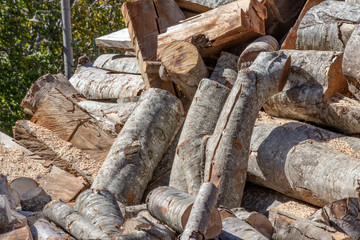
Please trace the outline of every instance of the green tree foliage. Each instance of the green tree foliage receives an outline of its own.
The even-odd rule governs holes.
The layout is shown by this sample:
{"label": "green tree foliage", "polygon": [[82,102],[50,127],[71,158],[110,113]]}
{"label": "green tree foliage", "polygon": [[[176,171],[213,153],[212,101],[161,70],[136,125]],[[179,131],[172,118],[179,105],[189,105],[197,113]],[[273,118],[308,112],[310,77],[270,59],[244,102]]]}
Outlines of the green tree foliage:
{"label": "green tree foliage", "polygon": [[[41,76],[47,73],[55,74],[63,71],[62,31],[61,16],[61,4],[60,0],[2,0],[0,3],[0,131],[10,134],[11,128],[14,124],[16,120],[26,118],[25,114],[20,107],[20,103],[30,86],[35,81]],[[74,59],[86,54],[93,60],[100,54],[100,50],[95,46],[95,38],[120,29],[124,27],[124,24],[121,12],[121,5],[125,0],[118,1],[112,0],[74,0],[71,7]],[[29,21],[36,15],[39,22]]]}

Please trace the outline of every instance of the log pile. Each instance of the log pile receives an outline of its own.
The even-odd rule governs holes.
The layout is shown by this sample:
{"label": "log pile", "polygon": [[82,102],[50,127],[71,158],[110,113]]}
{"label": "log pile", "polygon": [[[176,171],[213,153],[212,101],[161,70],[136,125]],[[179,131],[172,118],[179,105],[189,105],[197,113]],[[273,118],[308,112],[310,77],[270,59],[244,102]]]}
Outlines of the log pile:
{"label": "log pile", "polygon": [[0,132],[0,239],[219,239],[305,239],[360,239],[360,138],[360,72],[358,50],[360,46],[360,1],[284,0],[140,0],[124,2],[122,9],[127,28],[96,39],[97,46],[128,52],[100,55],[94,63],[80,64],[74,75],[68,80],[61,74],[42,76],[31,86],[21,105],[32,119],[16,121],[12,138]]}

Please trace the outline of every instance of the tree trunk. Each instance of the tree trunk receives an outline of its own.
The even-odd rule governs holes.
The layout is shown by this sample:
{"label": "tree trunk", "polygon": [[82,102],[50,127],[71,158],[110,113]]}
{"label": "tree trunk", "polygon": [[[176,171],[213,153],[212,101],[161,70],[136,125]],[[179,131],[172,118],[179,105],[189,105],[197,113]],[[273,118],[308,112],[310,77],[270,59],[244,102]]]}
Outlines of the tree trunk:
{"label": "tree trunk", "polygon": [[71,207],[60,201],[52,201],[46,205],[43,211],[44,216],[64,229],[77,239],[105,239],[110,237],[97,227],[83,217],[76,211]]}
{"label": "tree trunk", "polygon": [[197,48],[192,44],[188,42],[180,41],[174,41],[164,48],[160,57],[162,65],[166,75],[165,81],[169,79],[173,82],[178,85],[181,90],[188,99],[192,100],[201,79],[208,77],[208,71],[206,66],[201,56],[198,52]]}
{"label": "tree trunk", "polygon": [[184,231],[181,236],[181,240],[193,239],[198,240],[206,239],[205,237],[205,233],[214,237],[219,235],[221,231],[222,226],[221,225],[221,220],[219,217],[218,228],[213,228],[214,232],[207,231],[209,222],[211,218],[212,212],[216,204],[218,195],[218,190],[214,184],[210,183],[202,184],[196,197],[186,225]]}
{"label": "tree trunk", "polygon": [[130,51],[134,51],[134,48],[127,28],[125,28],[118,31],[96,38],[95,41],[96,45],[101,48],[112,49]]}
{"label": "tree trunk", "polygon": [[238,61],[237,66],[237,68],[240,72],[240,70],[248,67],[254,62],[258,55],[262,52],[270,52],[279,50],[279,45],[277,40],[273,37],[269,35],[268,35],[257,38],[253,42],[249,44],[241,54]]}
{"label": "tree trunk", "polygon": [[[200,83],[185,120],[183,129],[180,136],[177,153],[176,153],[170,178],[170,186],[180,189],[183,187],[192,195],[196,195],[203,181],[203,173],[205,157],[204,153],[206,140],[205,136],[212,134],[220,114],[223,106],[230,91],[228,88],[214,81],[207,79],[203,79]],[[182,181],[186,179],[186,184]]]}
{"label": "tree trunk", "polygon": [[67,239],[69,240],[73,240],[73,238],[62,230],[58,228],[45,219],[44,218],[40,218],[32,225],[30,229],[35,239],[38,240],[42,239],[47,240],[54,239],[59,240],[63,240]]}
{"label": "tree trunk", "polygon": [[92,67],[100,68],[108,71],[112,73],[136,74],[141,75],[140,70],[136,57],[132,56],[117,54],[105,54],[98,56]]}
{"label": "tree trunk", "polygon": [[222,240],[235,240],[239,239],[246,240],[268,240],[268,238],[263,235],[246,222],[238,218],[234,217],[230,217],[225,219],[222,221],[223,228],[221,233],[219,237]]}
{"label": "tree trunk", "polygon": [[235,82],[237,77],[238,72],[237,69],[238,56],[235,55],[230,53],[224,52],[222,52],[220,57],[217,62],[215,68],[212,73],[210,79],[218,82],[226,86],[231,89]]}
{"label": "tree trunk", "polygon": [[302,19],[297,32],[296,49],[307,50],[320,50],[339,51],[343,51],[350,36],[360,22],[360,5],[351,3],[347,3],[339,1],[325,1],[311,8]]}
{"label": "tree trunk", "polygon": [[[266,8],[256,0],[242,0],[240,1],[236,1],[201,14],[195,17],[184,21],[174,26],[168,28],[166,32],[158,36],[157,52],[157,56],[160,57],[164,48],[172,42],[177,40],[182,41],[187,41],[193,43],[198,49],[202,57],[205,58],[210,57],[219,53],[226,48],[233,46],[240,43],[245,42],[265,33],[265,27],[264,20],[266,17]],[[222,22],[226,22],[229,24],[217,24],[220,18]]]}
{"label": "tree trunk", "polygon": [[227,99],[218,121],[216,125],[214,133],[207,142],[206,153],[205,181],[209,180],[219,188],[220,194],[218,203],[230,208],[240,206],[246,179],[247,166],[251,135],[254,124],[259,111],[265,101],[283,87],[287,79],[290,68],[290,58],[282,53],[274,52],[276,53],[261,53],[249,69],[239,72],[238,78]]}
{"label": "tree trunk", "polygon": [[[163,186],[165,187],[160,187],[154,190],[148,195],[146,200],[149,212],[155,217],[169,226],[173,229],[180,233],[183,232],[189,217],[192,208],[195,200],[195,198],[188,194],[182,192],[174,188]],[[210,239],[216,237],[212,233],[217,233],[221,227],[221,224],[219,227],[220,216],[217,209],[213,208],[211,212],[210,222],[207,229],[205,236],[206,239]]]}
{"label": "tree trunk", "polygon": [[79,213],[93,224],[101,229],[105,233],[111,237],[121,233],[120,227],[124,224],[124,219],[117,203],[114,195],[106,190],[91,190],[89,189],[84,191],[77,197],[74,208]]}
{"label": "tree trunk", "polygon": [[200,13],[202,13],[221,6],[236,1],[234,0],[223,0],[219,1],[215,0],[176,0],[176,2],[180,8],[183,8],[192,11]]}
{"label": "tree trunk", "polygon": [[293,197],[320,207],[339,199],[358,196],[356,190],[358,186],[355,179],[360,179],[360,174],[356,169],[360,168],[360,164],[359,160],[360,156],[360,143],[357,138],[349,137],[306,124],[293,121],[264,118],[257,120],[253,133],[252,139],[248,170],[248,177],[249,181],[275,190],[287,195]]}
{"label": "tree trunk", "polygon": [[[165,90],[157,89],[150,89],[143,93],[138,102],[137,106],[123,127],[111,149],[91,188],[105,188],[114,193],[118,201],[128,205],[132,205],[140,203],[143,194],[149,181],[150,181],[154,170],[158,164],[179,127],[184,115],[181,103],[178,99]],[[133,187],[129,188],[128,183],[130,182]]]}
{"label": "tree trunk", "polygon": [[10,206],[7,197],[4,195],[0,195],[0,232],[7,227],[10,223],[12,219],[11,218]]}
{"label": "tree trunk", "polygon": [[145,89],[144,81],[140,75],[129,74],[113,73],[100,69],[93,68],[87,67],[80,67],[75,74],[71,77],[70,82],[74,87],[77,90],[82,94],[88,99],[116,99],[120,98],[129,97],[139,96]]}

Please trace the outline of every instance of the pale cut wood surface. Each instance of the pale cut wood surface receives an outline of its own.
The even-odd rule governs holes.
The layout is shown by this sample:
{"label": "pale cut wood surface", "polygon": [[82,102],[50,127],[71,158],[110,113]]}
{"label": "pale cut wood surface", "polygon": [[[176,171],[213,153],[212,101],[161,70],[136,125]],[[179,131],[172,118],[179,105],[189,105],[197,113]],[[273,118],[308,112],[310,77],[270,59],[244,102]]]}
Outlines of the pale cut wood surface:
{"label": "pale cut wood surface", "polygon": [[111,72],[118,73],[132,74],[136,74],[141,75],[140,70],[136,57],[127,55],[113,54],[103,54],[96,58],[96,59],[94,63],[93,62],[93,67],[100,68]]}
{"label": "pale cut wood surface", "polygon": [[107,35],[102,36],[95,39],[95,42],[98,47],[106,48],[111,49],[123,50],[130,51],[134,51],[134,48],[127,28],[125,28]]}
{"label": "pale cut wood surface", "polygon": [[236,1],[234,0],[176,0],[176,2],[180,8],[183,8],[192,11],[200,13],[205,12],[214,8],[221,7],[219,6],[225,5],[229,3]]}

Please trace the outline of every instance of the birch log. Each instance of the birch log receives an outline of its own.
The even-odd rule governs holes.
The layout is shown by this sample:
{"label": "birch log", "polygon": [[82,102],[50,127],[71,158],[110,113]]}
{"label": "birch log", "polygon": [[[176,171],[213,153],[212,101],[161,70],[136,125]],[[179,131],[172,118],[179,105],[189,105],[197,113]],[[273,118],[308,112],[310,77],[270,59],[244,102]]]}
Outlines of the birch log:
{"label": "birch log", "polygon": [[67,239],[71,240],[75,239],[70,236],[70,235],[66,233],[62,230],[58,228],[45,219],[43,218],[39,218],[31,227],[30,229],[33,236],[35,240],[50,240],[54,239],[59,240],[63,240]]}
{"label": "birch log", "polygon": [[311,8],[302,19],[297,32],[296,49],[307,50],[320,50],[339,51],[343,51],[350,36],[360,22],[360,5],[352,3],[348,3],[339,1],[325,1]]}
{"label": "birch log", "polygon": [[[196,195],[203,181],[203,175],[205,151],[206,136],[212,134],[223,106],[230,91],[228,88],[214,81],[207,79],[203,79],[200,84],[188,112],[185,120],[183,129],[180,136],[177,153],[176,153],[170,178],[170,186],[181,189],[184,187],[191,195]],[[186,182],[182,181],[185,175]]]}
{"label": "birch log", "polygon": [[[148,210],[154,217],[163,222],[179,233],[183,232],[189,217],[192,208],[195,200],[195,198],[189,195],[174,188],[163,186],[165,187],[160,187],[154,190],[148,195],[146,200],[147,204]],[[205,239],[210,239],[216,237],[218,232],[221,230],[221,221],[220,216],[218,210],[214,207],[211,211],[210,223],[205,234]]]}
{"label": "birch log", "polygon": [[60,201],[52,201],[45,206],[43,213],[46,218],[60,226],[68,232],[73,236],[78,239],[105,239],[110,237],[102,231],[97,227],[83,217],[76,211],[71,207],[64,203]]}
{"label": "birch log", "polygon": [[230,217],[225,219],[222,221],[223,228],[221,233],[219,237],[222,240],[234,240],[238,239],[247,240],[268,240],[268,238],[263,235],[246,222],[238,218],[234,217]]}
{"label": "birch log", "polygon": [[216,126],[214,133],[207,142],[206,153],[205,181],[211,181],[219,188],[220,194],[218,203],[227,207],[231,208],[240,206],[246,179],[247,166],[251,135],[256,118],[260,109],[265,101],[283,87],[286,82],[290,68],[290,58],[282,53],[275,52],[273,53],[261,53],[249,69],[239,72],[238,78],[227,99]]}
{"label": "birch log", "polygon": [[[191,211],[183,233],[182,234],[180,240],[194,239],[199,240],[205,239],[205,233],[209,234],[211,233],[207,231],[210,220],[212,214],[212,210],[215,206],[217,201],[218,194],[218,190],[214,184],[210,183],[203,183],[200,188]],[[221,227],[217,229],[214,229],[219,231],[217,232],[212,232],[211,235],[215,236],[219,235],[221,231]]]}
{"label": "birch log", "polygon": [[140,70],[136,57],[127,55],[113,54],[102,54],[96,59],[93,65],[93,67],[100,68],[108,71],[112,73],[136,74],[141,75]]}
{"label": "birch log", "polygon": [[230,53],[224,52],[222,52],[220,57],[217,62],[215,67],[210,77],[210,80],[213,80],[218,82],[226,86],[231,89],[236,80],[237,76],[237,68],[238,56],[235,55]]}
{"label": "birch log", "polygon": [[163,71],[165,72],[166,76],[164,80],[170,80],[177,84],[186,97],[191,100],[195,94],[196,90],[201,79],[208,77],[208,71],[206,66],[203,60],[196,47],[192,44],[188,42],[182,41],[174,41],[164,48],[160,57]]}
{"label": "birch log", "polygon": [[11,220],[11,215],[10,206],[7,197],[4,195],[0,195],[0,232],[9,225],[12,219]]}
{"label": "birch log", "polygon": [[[99,171],[91,188],[105,188],[114,193],[118,201],[128,205],[132,205],[140,203],[143,194],[149,181],[150,181],[154,170],[160,161],[168,146],[180,126],[183,118],[183,109],[180,101],[167,91],[153,88],[148,90],[142,94],[134,111],[128,119],[113,145],[103,165]],[[130,189],[128,185],[130,181],[132,185]]]}

